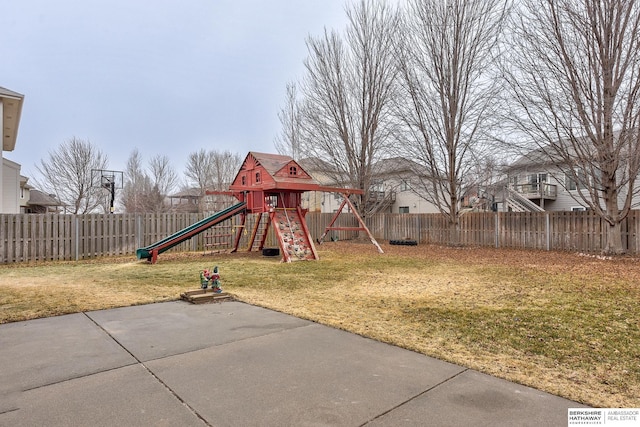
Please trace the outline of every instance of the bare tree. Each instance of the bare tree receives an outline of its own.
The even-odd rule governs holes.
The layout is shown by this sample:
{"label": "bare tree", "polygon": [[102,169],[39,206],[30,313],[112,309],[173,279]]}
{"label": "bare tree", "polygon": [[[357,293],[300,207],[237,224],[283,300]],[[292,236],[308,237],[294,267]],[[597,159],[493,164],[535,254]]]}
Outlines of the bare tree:
{"label": "bare tree", "polygon": [[174,169],[171,165],[169,157],[165,155],[156,155],[149,160],[149,167],[150,177],[161,194],[166,197],[175,189],[178,182],[178,176]]}
{"label": "bare tree", "polygon": [[296,83],[289,83],[286,87],[286,98],[285,105],[278,114],[278,117],[282,127],[281,131],[274,143],[277,151],[281,154],[288,155],[297,160],[300,160],[300,150],[302,134],[302,107]]}
{"label": "bare tree", "polygon": [[150,159],[148,166],[148,172],[143,166],[143,158],[137,148],[133,150],[128,159],[125,174],[125,179],[122,203],[126,212],[131,213],[137,213],[152,212],[157,213],[166,212],[170,207],[165,203],[165,199],[174,188],[177,182],[177,175],[171,165],[168,157],[159,155]]}
{"label": "bare tree", "polygon": [[492,77],[494,63],[508,8],[507,0],[411,0],[405,15],[403,37],[399,45],[398,63],[402,96],[398,97],[396,112],[403,125],[401,136],[406,141],[400,148],[403,155],[412,159],[422,168],[415,174],[418,180],[417,193],[436,206],[448,220],[451,243],[458,243],[459,201],[467,186],[475,184],[469,180],[472,170],[484,160],[490,138],[488,133],[497,103],[497,85]]}
{"label": "bare tree", "polygon": [[355,204],[362,215],[369,215],[373,210],[367,203],[373,174],[372,166],[383,154],[388,145],[391,133],[389,116],[390,102],[393,95],[393,84],[396,72],[393,63],[394,36],[398,23],[398,13],[382,1],[362,0],[346,12],[350,23],[343,37],[335,31],[327,32],[320,38],[308,37],[307,44],[309,55],[305,62],[306,75],[301,87],[301,100],[303,119],[301,123],[303,136],[299,141],[301,156],[320,158],[332,165],[333,169],[324,172],[332,175],[337,184],[343,184],[363,190],[365,194]]}
{"label": "bare tree", "polygon": [[216,190],[227,190],[229,186],[235,177],[241,166],[243,159],[239,154],[226,150],[221,152],[215,150],[212,152],[213,172],[214,172],[213,187]]}
{"label": "bare tree", "polygon": [[604,252],[612,254],[624,253],[621,236],[621,223],[627,216],[638,191],[636,181],[640,168],[640,138],[638,132],[640,121],[640,3],[623,0],[526,0],[514,27],[513,47],[510,62],[511,68],[506,75],[517,108],[510,116],[517,118],[515,125],[555,163],[562,165],[568,177],[581,184],[580,198],[609,224]]}
{"label": "bare tree", "polygon": [[202,149],[189,155],[185,171],[185,175],[187,179],[187,185],[194,186],[200,190],[200,194],[202,198],[206,199],[206,203],[201,203],[199,208],[203,211],[216,211],[223,207],[226,207],[231,201],[228,197],[220,196],[205,196],[207,190],[213,190],[222,191],[227,190],[232,181],[240,168],[242,160],[239,154],[227,150],[223,151],[212,150],[208,151]]}
{"label": "bare tree", "polygon": [[202,149],[189,155],[185,170],[185,174],[188,184],[199,188],[203,190],[209,189],[214,190],[226,190],[237,173],[240,168],[242,160],[239,154],[227,150],[223,151],[213,150],[207,151]]}
{"label": "bare tree", "polygon": [[207,152],[204,148],[189,154],[184,172],[188,186],[194,186],[200,189],[202,196],[205,190],[213,187],[213,165],[211,152]]}
{"label": "bare tree", "polygon": [[124,175],[125,180],[122,201],[125,212],[132,213],[139,213],[145,211],[143,202],[144,196],[145,180],[149,180],[144,172],[142,162],[142,157],[137,147],[132,152],[128,158]]}
{"label": "bare tree", "polygon": [[[226,191],[240,169],[243,159],[239,154],[226,150],[222,152],[213,151],[212,155],[213,159],[213,168],[214,172],[213,189],[220,191]],[[218,195],[209,198],[206,206],[209,211],[217,211],[230,205],[235,200],[227,196],[222,196]]]}
{"label": "bare tree", "polygon": [[90,141],[73,137],[64,142],[55,150],[50,152],[47,160],[42,159],[35,167],[41,176],[34,178],[35,183],[46,193],[53,194],[63,203],[65,213],[84,214],[92,212],[102,205],[103,197],[103,189],[92,184],[92,170],[99,169],[106,169],[108,164],[107,156]]}

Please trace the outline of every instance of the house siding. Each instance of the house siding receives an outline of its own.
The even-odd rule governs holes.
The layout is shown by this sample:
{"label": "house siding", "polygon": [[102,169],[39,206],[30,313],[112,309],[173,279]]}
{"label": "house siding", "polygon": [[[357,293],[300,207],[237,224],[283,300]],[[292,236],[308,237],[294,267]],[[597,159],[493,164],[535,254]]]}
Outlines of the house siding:
{"label": "house siding", "polygon": [[546,200],[544,208],[548,211],[570,211],[576,207],[585,207],[586,203],[581,200],[578,190],[567,190],[565,187],[565,173],[557,167],[548,171],[550,183],[556,185],[557,191],[557,196],[556,200]]}
{"label": "house siding", "polygon": [[20,165],[7,159],[3,158],[2,161],[2,206],[0,212],[10,214],[20,213],[19,193],[20,183]]}
{"label": "house siding", "polygon": [[409,209],[408,213],[435,213],[439,212],[436,206],[422,198],[413,191],[411,190],[400,191],[399,188],[396,194],[396,200],[392,207],[392,213],[400,213],[400,207],[408,207]]}
{"label": "house siding", "polygon": [[[2,191],[2,197],[0,197],[0,213],[4,213],[4,205],[3,200],[4,190],[4,186],[3,173],[0,173],[0,191]],[[4,129],[4,111],[3,100],[0,96],[0,129]],[[0,161],[4,162],[3,161],[3,152],[0,147]],[[4,163],[0,163],[1,166]]]}

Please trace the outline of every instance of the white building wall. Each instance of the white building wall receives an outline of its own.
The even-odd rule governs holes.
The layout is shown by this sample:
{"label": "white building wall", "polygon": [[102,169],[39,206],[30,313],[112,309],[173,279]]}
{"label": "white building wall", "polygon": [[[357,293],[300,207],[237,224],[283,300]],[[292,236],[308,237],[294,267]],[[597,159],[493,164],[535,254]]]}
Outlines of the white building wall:
{"label": "white building wall", "polygon": [[[343,201],[343,196],[338,193],[334,193],[323,192],[321,195],[321,211],[331,213],[337,212],[338,208],[339,208]],[[349,212],[349,208],[346,204],[342,209],[342,213]]]}
{"label": "white building wall", "polygon": [[392,207],[392,213],[399,213],[402,208],[408,208],[408,213],[437,213],[439,212],[437,208],[434,204],[427,201],[423,198],[419,196],[412,190],[408,190],[404,191],[398,191],[396,194],[396,200]]}
{"label": "white building wall", "polygon": [[13,214],[20,213],[20,169],[21,169],[20,165],[3,157],[2,162],[2,208],[0,212],[1,213]]}
{"label": "white building wall", "polygon": [[22,186],[22,184],[18,190],[19,194],[19,205],[20,213],[26,213],[27,211],[27,203],[29,202],[30,198],[30,189],[26,186]]}
{"label": "white building wall", "polygon": [[[4,191],[3,173],[0,173],[0,191],[2,191],[2,196],[0,196],[0,213],[4,213],[3,199]],[[2,98],[0,98],[0,130],[4,130],[4,119],[3,102]],[[0,164],[1,166],[3,163],[3,152],[0,144]],[[2,145],[2,137],[0,139],[0,143]]]}

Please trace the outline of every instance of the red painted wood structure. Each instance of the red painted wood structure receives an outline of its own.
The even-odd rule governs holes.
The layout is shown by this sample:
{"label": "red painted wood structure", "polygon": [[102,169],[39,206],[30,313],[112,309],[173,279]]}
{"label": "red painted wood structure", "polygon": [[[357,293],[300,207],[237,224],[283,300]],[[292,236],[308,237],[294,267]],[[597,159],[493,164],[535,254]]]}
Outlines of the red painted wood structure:
{"label": "red painted wood structure", "polygon": [[[382,250],[349,200],[350,194],[362,194],[361,190],[322,186],[316,181],[296,162],[290,156],[249,152],[227,192],[246,204],[245,212],[241,214],[241,224],[235,238],[233,251],[237,251],[242,233],[246,224],[247,214],[257,214],[248,246],[249,251],[253,249],[257,238],[261,234],[258,250],[263,249],[269,227],[273,227],[283,256],[283,261],[312,260],[319,259],[313,240],[310,235],[305,219],[307,210],[301,208],[301,194],[307,191],[342,193],[344,201],[318,242],[321,243],[329,230],[356,230],[365,232],[381,254]],[[344,205],[348,205],[358,221],[360,227],[333,227]],[[207,194],[220,194],[212,191]],[[264,222],[266,214],[269,218]]]}

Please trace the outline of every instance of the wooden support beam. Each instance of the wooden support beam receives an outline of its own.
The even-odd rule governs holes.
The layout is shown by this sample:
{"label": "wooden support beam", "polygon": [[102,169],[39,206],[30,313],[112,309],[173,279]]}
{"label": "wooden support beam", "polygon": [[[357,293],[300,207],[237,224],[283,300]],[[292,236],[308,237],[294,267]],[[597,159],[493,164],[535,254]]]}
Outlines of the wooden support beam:
{"label": "wooden support beam", "polygon": [[247,213],[245,212],[241,214],[241,225],[236,228],[238,228],[237,233],[235,238],[234,247],[231,253],[237,252],[241,237],[245,226]]}
{"label": "wooden support beam", "polygon": [[382,249],[374,237],[366,226],[364,222],[357,212],[355,208],[352,204],[347,196],[345,199],[347,203],[350,207],[352,212],[356,217],[361,226],[367,234],[369,238],[372,243],[377,249],[379,253],[384,253]]}
{"label": "wooden support beam", "polygon": [[[349,199],[349,193],[341,193],[343,197],[343,201],[324,232],[318,240],[318,243],[321,244],[326,236],[329,230],[358,231],[364,231],[377,249],[379,253],[384,253],[382,249],[374,237],[366,226],[364,222],[357,212],[357,211]],[[361,227],[333,227],[333,225],[338,218],[345,205],[348,205],[351,210],[351,212],[356,218]]]}

